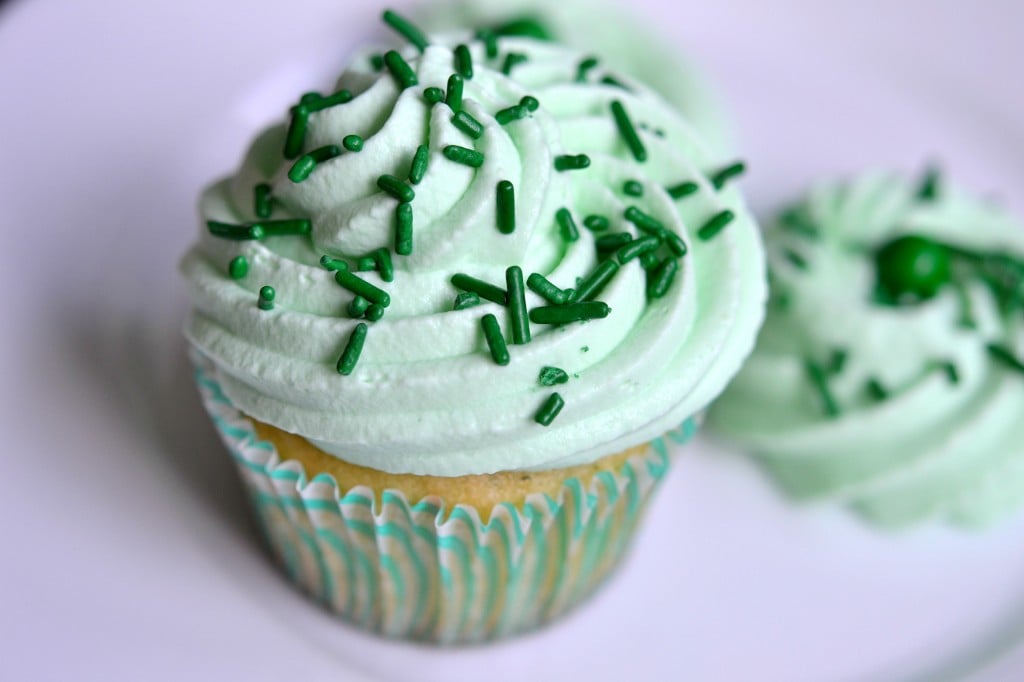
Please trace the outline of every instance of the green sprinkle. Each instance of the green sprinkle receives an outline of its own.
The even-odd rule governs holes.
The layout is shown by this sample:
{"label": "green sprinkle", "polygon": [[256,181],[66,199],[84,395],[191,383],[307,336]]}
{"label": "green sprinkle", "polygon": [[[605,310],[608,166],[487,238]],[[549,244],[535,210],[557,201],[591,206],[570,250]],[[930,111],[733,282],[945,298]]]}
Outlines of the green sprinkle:
{"label": "green sprinkle", "polygon": [[418,79],[414,71],[396,50],[390,50],[384,54],[384,63],[392,75],[396,83],[400,89],[404,89],[418,85]]}
{"label": "green sprinkle", "polygon": [[597,301],[588,301],[568,303],[564,305],[550,306],[545,306],[534,308],[529,312],[529,319],[533,322],[539,324],[563,324],[580,321],[606,318],[610,312],[610,308],[606,303]]}
{"label": "green sprinkle", "polygon": [[390,10],[386,10],[383,14],[383,21],[416,47],[422,53],[429,43],[423,32],[405,18]]}
{"label": "green sprinkle", "polygon": [[348,270],[348,266],[346,262],[341,260],[332,258],[326,255],[323,255],[320,260],[320,265],[330,271]]}
{"label": "green sprinkle", "polygon": [[230,261],[228,269],[231,278],[237,280],[244,278],[248,274],[249,268],[249,263],[245,256],[237,256]]}
{"label": "green sprinkle", "polygon": [[959,384],[960,378],[959,372],[955,364],[951,362],[944,362],[939,365],[939,369],[945,373],[948,382],[953,385]]}
{"label": "green sprinkle", "polygon": [[466,291],[475,293],[484,299],[502,305],[508,305],[508,297],[506,291],[499,287],[462,273],[457,273],[451,277],[450,282],[457,288]]}
{"label": "green sprinkle", "polygon": [[382,279],[386,282],[392,282],[394,279],[394,270],[391,255],[387,248],[381,247],[374,252],[374,257],[376,261],[377,269],[380,273]]}
{"label": "green sprinkle", "polygon": [[409,181],[414,185],[418,185],[422,180],[427,170],[429,159],[429,147],[424,144],[418,146],[413,158],[408,176]]}
{"label": "green sprinkle", "polygon": [[380,289],[374,285],[358,277],[350,272],[347,270],[339,270],[335,272],[335,279],[338,284],[352,293],[363,297],[372,302],[387,308],[390,304],[390,297],[388,293]]}
{"label": "green sprinkle", "polygon": [[513,344],[522,345],[531,342],[531,335],[525,297],[525,289],[522,270],[517,266],[510,266],[506,271],[506,281],[509,311],[511,318]]}
{"label": "green sprinkle", "polygon": [[742,162],[736,162],[721,169],[712,174],[710,179],[712,184],[716,190],[720,190],[731,180],[742,175],[746,170],[746,165]]}
{"label": "green sprinkle", "polygon": [[677,258],[682,258],[687,254],[688,248],[684,240],[676,233],[667,231],[666,233],[667,243],[670,249]]}
{"label": "green sprinkle", "polygon": [[597,249],[602,252],[616,251],[621,247],[633,241],[633,236],[627,232],[617,232],[601,236],[597,239],[595,244]]}
{"label": "green sprinkle", "polygon": [[837,417],[840,413],[839,407],[831,393],[828,384],[826,373],[820,366],[811,361],[807,361],[805,365],[805,369],[813,387],[818,394],[821,405],[828,417],[832,418]]}
{"label": "green sprinkle", "polygon": [[514,186],[509,180],[503,180],[497,183],[496,190],[496,215],[497,227],[500,232],[504,234],[510,234],[515,231],[516,223],[514,192]]}
{"label": "green sprinkle", "polygon": [[793,206],[783,211],[779,216],[778,223],[781,228],[798,235],[812,239],[819,238],[819,233],[818,229],[808,218],[804,210],[799,206]]}
{"label": "green sprinkle", "polygon": [[351,374],[355,368],[361,354],[367,333],[369,327],[364,323],[360,323],[355,326],[337,363],[337,373],[347,376]]}
{"label": "green sprinkle", "polygon": [[447,92],[445,98],[446,104],[455,112],[461,111],[462,105],[464,82],[463,77],[458,74],[451,74],[447,83]]}
{"label": "green sprinkle", "polygon": [[284,149],[283,153],[286,159],[294,159],[300,155],[303,146],[308,123],[309,109],[306,105],[301,104],[292,108],[291,112],[292,116],[287,130]]}
{"label": "green sprinkle", "polygon": [[509,364],[510,358],[505,340],[502,334],[497,318],[492,314],[486,314],[481,318],[481,322],[486,342],[489,348],[491,356],[496,364],[504,366]]}
{"label": "green sprinkle", "polygon": [[927,169],[917,191],[916,196],[921,202],[930,202],[936,200],[939,196],[942,179],[941,171],[938,167],[932,166]]}
{"label": "green sprinkle", "polygon": [[459,75],[468,80],[474,76],[472,57],[468,47],[464,44],[460,44],[455,48],[454,55],[454,66]]}
{"label": "green sprinkle", "polygon": [[258,223],[243,225],[239,225],[224,223],[216,221],[207,221],[207,227],[210,233],[218,237],[233,240],[259,240],[264,238],[265,234],[264,228]]}
{"label": "green sprinkle", "polygon": [[356,266],[356,271],[361,272],[372,271],[376,269],[377,265],[376,259],[371,256],[358,258]]}
{"label": "green sprinkle", "polygon": [[258,305],[259,310],[268,311],[274,309],[274,301],[276,297],[276,292],[274,287],[268,285],[262,287],[259,292]]}
{"label": "green sprinkle", "polygon": [[644,192],[644,187],[639,181],[633,180],[629,180],[623,183],[623,191],[626,195],[634,197],[642,197]]}
{"label": "green sprinkle", "polygon": [[734,220],[735,216],[733,212],[729,210],[724,210],[716,214],[703,225],[698,231],[698,237],[703,241],[708,241],[712,239],[725,227]]}
{"label": "green sprinkle", "polygon": [[525,118],[529,115],[530,111],[526,106],[520,105],[514,105],[498,111],[495,115],[495,119],[499,125],[503,126],[513,121]]}
{"label": "green sprinkle", "polygon": [[512,69],[517,65],[525,62],[529,59],[525,54],[519,53],[510,53],[507,54],[502,67],[502,73],[505,75],[510,75]]}
{"label": "green sprinkle", "polygon": [[875,401],[880,402],[885,400],[889,397],[889,393],[881,383],[877,379],[871,378],[866,385],[866,390],[869,396]]}
{"label": "green sprinkle", "polygon": [[611,280],[619,269],[619,265],[613,260],[606,260],[601,263],[579,283],[572,297],[572,301],[588,301],[594,298]]}
{"label": "green sprinkle", "polygon": [[573,242],[577,241],[579,237],[579,233],[570,211],[566,208],[561,208],[556,213],[556,221],[559,227],[562,238],[569,242]]}
{"label": "green sprinkle", "polygon": [[424,100],[431,106],[437,104],[445,99],[445,92],[440,87],[432,86],[425,89],[423,93]]}
{"label": "green sprinkle", "polygon": [[269,218],[272,212],[271,185],[264,183],[260,183],[255,186],[254,191],[254,210],[257,217],[262,218]]}
{"label": "green sprinkle", "polygon": [[542,275],[538,273],[532,273],[527,280],[526,284],[529,289],[551,303],[557,305],[561,305],[565,303],[569,300],[569,293],[562,290],[553,284]]}
{"label": "green sprinkle", "polygon": [[653,249],[640,254],[640,262],[641,266],[645,271],[649,271],[657,267],[660,262],[656,256]]}
{"label": "green sprinkle", "polygon": [[412,205],[409,203],[400,203],[396,209],[395,253],[406,256],[413,254],[413,216]]}
{"label": "green sprinkle", "polygon": [[310,105],[320,100],[323,96],[318,92],[312,91],[303,94],[300,98],[300,104]]}
{"label": "green sprinkle", "polygon": [[590,158],[584,154],[576,155],[560,155],[555,157],[554,164],[555,169],[560,172],[568,170],[573,170],[584,169],[590,166]]}
{"label": "green sprinkle", "polygon": [[844,349],[834,349],[829,359],[829,362],[826,368],[827,373],[831,375],[837,375],[841,373],[844,368],[849,355],[848,351]]}
{"label": "green sprinkle", "polygon": [[538,381],[540,385],[548,387],[567,383],[569,379],[568,373],[558,367],[544,366],[539,373]]}
{"label": "green sprinkle", "polygon": [[987,344],[987,352],[995,359],[1010,368],[1022,373],[1024,373],[1024,362],[1017,358],[1011,350],[1005,346],[997,344]]}
{"label": "green sprinkle", "polygon": [[599,232],[607,230],[609,227],[610,223],[607,217],[600,215],[589,215],[584,218],[583,225],[589,230],[593,232]]}
{"label": "green sprinkle", "polygon": [[385,63],[383,55],[379,54],[374,54],[369,57],[369,61],[371,66],[374,70],[379,71],[385,67]]}
{"label": "green sprinkle", "polygon": [[344,137],[342,141],[342,146],[347,150],[351,152],[358,152],[362,150],[364,142],[362,137],[356,134],[351,134]]}
{"label": "green sprinkle", "polygon": [[688,181],[672,186],[666,188],[667,193],[674,199],[678,200],[687,197],[699,191],[699,185],[695,182]]}
{"label": "green sprinkle", "polygon": [[599,58],[592,56],[590,56],[583,59],[578,66],[575,80],[578,82],[585,82],[587,79],[587,73],[599,64]]}
{"label": "green sprinkle", "polygon": [[543,41],[552,41],[553,37],[551,32],[539,19],[529,16],[523,16],[504,23],[493,28],[494,32],[499,35],[512,36],[521,36],[528,37]]}
{"label": "green sprinkle", "polygon": [[631,241],[619,248],[615,255],[615,259],[620,265],[624,265],[639,256],[642,257],[648,254],[652,254],[657,249],[661,242],[660,238],[653,236],[648,236],[635,240]]}
{"label": "green sprinkle", "polygon": [[626,85],[616,78],[611,75],[606,75],[599,80],[603,84],[618,88],[623,90],[630,91],[630,90]]}
{"label": "green sprinkle", "polygon": [[451,161],[474,168],[478,168],[482,166],[484,162],[484,155],[478,151],[455,145],[448,145],[443,150],[443,155]]}
{"label": "green sprinkle", "polygon": [[665,258],[660,263],[652,272],[649,278],[647,286],[647,299],[654,300],[662,298],[668,291],[679,269],[678,261],[672,258]]}
{"label": "green sprinkle", "polygon": [[453,310],[461,310],[479,305],[481,301],[480,297],[474,292],[460,292],[456,297],[453,308]]}
{"label": "green sprinkle", "polygon": [[371,304],[366,311],[366,319],[372,322],[376,322],[383,318],[385,311],[384,307],[376,304]]}
{"label": "green sprinkle", "polygon": [[803,270],[807,269],[808,264],[805,258],[797,252],[791,249],[787,248],[782,251],[783,257],[796,268]]}
{"label": "green sprinkle", "polygon": [[466,111],[462,110],[457,112],[453,115],[451,120],[454,126],[474,140],[478,139],[483,135],[484,129],[483,125],[476,119]]}
{"label": "green sprinkle", "polygon": [[645,162],[648,157],[646,149],[624,107],[619,100],[613,100],[610,105],[612,114],[620,134],[624,140],[637,162]]}
{"label": "green sprinkle", "polygon": [[289,179],[295,183],[299,183],[307,179],[317,165],[340,155],[342,151],[337,145],[326,145],[310,152],[302,156],[293,164],[288,173]]}
{"label": "green sprinkle", "polygon": [[480,29],[476,35],[477,39],[483,42],[485,46],[485,54],[488,59],[493,59],[497,57],[499,52],[498,41],[498,37],[496,33],[488,29]]}
{"label": "green sprinkle", "polygon": [[312,227],[311,221],[307,219],[283,219],[285,220],[262,221],[253,225],[254,228],[262,228],[263,233],[269,237],[275,236],[306,235],[310,234]]}
{"label": "green sprinkle", "polygon": [[377,181],[377,186],[383,191],[401,202],[407,203],[412,201],[415,196],[415,191],[406,183],[393,175],[386,174],[380,176]]}
{"label": "green sprinkle", "polygon": [[589,346],[582,346],[580,349],[580,351],[584,353],[589,352]]}
{"label": "green sprinkle", "polygon": [[546,427],[550,425],[558,415],[564,406],[564,399],[556,392],[550,395],[541,406],[534,416],[535,422]]}
{"label": "green sprinkle", "polygon": [[662,222],[650,215],[642,211],[635,206],[628,206],[624,213],[624,216],[626,220],[632,223],[640,230],[656,236],[661,236],[667,231]]}
{"label": "green sprinkle", "polygon": [[520,101],[520,105],[526,107],[530,112],[534,112],[538,110],[540,105],[539,100],[531,95],[524,95]]}
{"label": "green sprinkle", "polygon": [[311,93],[314,97],[307,99],[308,94],[304,96],[301,103],[307,106],[310,113],[324,110],[331,107],[347,103],[353,99],[353,95],[350,91],[343,89],[327,97],[322,97],[315,93]]}
{"label": "green sprinkle", "polygon": [[350,317],[357,319],[363,317],[370,304],[369,301],[361,296],[357,296],[348,304],[347,311]]}

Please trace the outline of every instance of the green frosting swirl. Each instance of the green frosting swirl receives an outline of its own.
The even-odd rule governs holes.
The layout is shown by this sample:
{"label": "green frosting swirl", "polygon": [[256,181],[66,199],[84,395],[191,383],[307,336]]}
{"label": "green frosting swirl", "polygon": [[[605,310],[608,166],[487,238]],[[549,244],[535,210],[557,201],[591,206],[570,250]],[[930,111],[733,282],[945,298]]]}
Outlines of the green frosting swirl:
{"label": "green frosting swirl", "polygon": [[[658,436],[704,408],[720,392],[751,348],[764,311],[763,256],[758,233],[735,189],[715,190],[705,173],[719,167],[674,108],[624,76],[625,88],[575,80],[581,55],[566,48],[525,38],[501,38],[500,54],[488,59],[483,43],[470,44],[474,75],[465,81],[461,108],[484,126],[478,140],[453,124],[453,111],[443,102],[428,104],[424,88],[445,87],[456,61],[450,42],[435,38],[422,54],[411,48],[402,51],[419,84],[402,89],[387,68],[377,69],[369,55],[358,56],[337,85],[354,93],[351,101],[310,114],[302,151],[308,152],[359,134],[363,149],[325,158],[299,183],[288,177],[293,162],[281,159],[287,126],[275,126],[258,137],[236,175],[207,189],[199,207],[204,219],[229,223],[255,222],[254,186],[269,184],[274,219],[310,219],[310,234],[241,241],[218,238],[205,228],[182,264],[196,307],[185,334],[215,364],[225,393],[241,411],[298,435],[348,461],[391,472],[453,476],[516,469],[546,469],[587,462]],[[568,289],[599,264],[595,235],[583,227],[585,215],[600,214],[610,219],[608,231],[644,237],[623,215],[632,204],[659,220],[690,247],[664,297],[647,301],[647,276],[638,258],[623,264],[598,297],[612,309],[607,318],[563,325],[532,324],[532,342],[514,346],[507,307],[491,302],[453,312],[452,274],[464,273],[504,288],[506,268],[515,265]],[[353,270],[359,258],[382,247],[390,250],[395,273],[390,283],[374,271],[358,275],[388,293],[391,301],[380,321],[360,322],[345,314],[353,298],[319,262],[323,255],[346,260]],[[377,179],[387,173],[405,181],[419,145],[430,145],[426,172],[412,199],[414,247],[410,255],[394,254],[397,199],[379,189]],[[613,100],[620,100],[638,129],[649,158],[638,164],[609,111]],[[510,364],[501,367],[491,359],[481,329],[481,317],[495,314],[509,343]],[[515,188],[515,231],[506,235],[496,228],[496,186],[507,179]],[[357,323],[369,325],[363,349],[352,375],[340,376],[334,367]],[[693,236],[696,229],[727,208],[737,216],[718,236],[705,242]],[[537,97],[541,106],[526,116],[501,125],[494,115],[527,96]],[[533,417],[556,388],[566,405],[550,426],[539,425]],[[443,151],[453,145],[474,149],[485,156],[479,169],[454,162]],[[579,228],[579,241],[566,241],[554,216],[567,207]],[[556,156],[586,154],[592,163],[583,170],[555,171]],[[537,381],[544,366],[562,368],[570,379],[553,389]],[[256,293],[266,284],[277,289],[273,310],[259,310]],[[664,187],[694,181],[698,192],[676,201]],[[229,275],[229,263],[243,254],[249,270],[238,280]],[[524,55],[507,76],[502,71],[508,52]],[[639,182],[643,197],[625,194],[629,180]],[[548,304],[527,291],[528,309]],[[665,244],[656,257],[670,258]]]}
{"label": "green frosting swirl", "polygon": [[846,503],[880,525],[897,526],[932,518],[970,526],[988,523],[1021,506],[1024,497],[1024,376],[1014,362],[1024,354],[1024,230],[998,208],[929,181],[922,189],[898,177],[876,173],[852,182],[822,185],[782,215],[767,233],[773,299],[755,353],[708,416],[713,429],[752,452],[788,493],[798,498],[833,498]]}

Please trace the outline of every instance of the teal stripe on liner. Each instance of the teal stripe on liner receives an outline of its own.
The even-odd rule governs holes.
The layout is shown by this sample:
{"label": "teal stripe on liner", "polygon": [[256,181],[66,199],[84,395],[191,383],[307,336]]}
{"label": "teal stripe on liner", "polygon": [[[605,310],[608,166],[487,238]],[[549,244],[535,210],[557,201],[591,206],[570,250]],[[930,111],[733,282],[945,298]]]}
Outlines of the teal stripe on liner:
{"label": "teal stripe on liner", "polygon": [[[390,522],[378,527],[378,533],[383,536],[395,538],[399,543],[412,564],[418,587],[414,612],[411,616],[413,622],[419,622],[425,607],[427,593],[429,585],[426,569],[419,557],[406,530],[394,523]],[[405,505],[392,494],[385,490],[384,496],[391,496],[390,500],[385,497],[385,504],[392,504],[403,511],[410,525],[414,525]]]}
{"label": "teal stripe on liner", "polygon": [[300,528],[298,530],[300,536],[313,556],[314,560],[317,565],[321,578],[321,588],[319,597],[322,602],[329,605],[333,599],[333,585],[331,575],[328,570],[318,542],[315,536],[306,529]]}
{"label": "teal stripe on liner", "polygon": [[346,592],[344,612],[349,613],[354,612],[356,601],[356,582],[355,569],[348,547],[338,539],[334,533],[326,528],[318,528],[317,532],[321,539],[329,545],[340,559],[344,567]]}

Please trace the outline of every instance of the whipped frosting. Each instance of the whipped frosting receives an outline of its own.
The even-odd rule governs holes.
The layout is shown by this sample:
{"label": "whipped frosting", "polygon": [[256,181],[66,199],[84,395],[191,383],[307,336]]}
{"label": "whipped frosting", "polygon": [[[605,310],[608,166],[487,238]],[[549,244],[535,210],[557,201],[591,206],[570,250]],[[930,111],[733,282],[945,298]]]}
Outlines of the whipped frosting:
{"label": "whipped frosting", "polygon": [[[453,111],[443,102],[429,104],[423,89],[445,86],[456,62],[450,40],[434,37],[422,53],[410,46],[401,51],[419,83],[405,89],[369,55],[358,56],[336,85],[353,93],[351,101],[310,114],[303,152],[361,135],[363,147],[323,161],[300,183],[287,176],[294,162],[282,159],[287,123],[274,126],[256,138],[237,173],[205,190],[199,206],[205,226],[181,265],[195,305],[185,335],[212,362],[225,393],[239,409],[351,462],[389,472],[454,476],[520,469],[547,469],[586,463],[656,437],[702,410],[724,387],[751,349],[763,314],[765,291],[763,253],[756,227],[734,186],[716,189],[707,175],[724,165],[706,150],[688,122],[661,98],[623,75],[620,87],[576,77],[583,55],[563,47],[524,38],[500,38],[498,55],[488,59],[484,43],[470,42],[473,76],[465,80],[462,108],[484,126],[477,140],[452,123]],[[689,249],[667,294],[647,302],[646,275],[638,259],[625,263],[598,297],[612,309],[607,318],[562,325],[531,324],[532,342],[514,346],[506,307],[492,302],[454,311],[453,273],[464,273],[504,288],[506,268],[518,264],[526,276],[539,272],[560,288],[571,288],[598,265],[596,238],[616,231],[644,237],[623,215],[634,204],[680,236]],[[319,262],[323,255],[346,260],[353,271],[358,259],[383,246],[392,250],[393,282],[375,271],[357,275],[390,294],[390,306],[376,323],[353,319],[345,312],[353,298]],[[253,187],[269,184],[273,219],[310,219],[310,234],[233,241],[212,234],[205,221],[241,224],[256,222]],[[394,253],[397,200],[376,185],[384,173],[406,179],[418,145],[430,145],[426,175],[413,187],[414,248],[409,256]],[[481,317],[495,314],[509,343],[510,363],[502,367],[492,360],[481,329]],[[620,101],[637,127],[648,158],[637,163],[609,111],[613,100]],[[507,235],[496,229],[496,184],[504,179],[514,183],[515,231]],[[348,377],[334,369],[354,327],[369,324],[359,363]],[[500,125],[494,115],[527,96],[538,98],[540,107],[525,117]],[[485,156],[479,169],[453,162],[442,151],[452,145],[475,149]],[[555,389],[566,406],[548,427],[533,418]],[[712,239],[700,240],[695,231],[728,208],[736,217]],[[566,241],[554,216],[567,207],[578,226],[579,240]],[[554,388],[540,385],[538,375],[546,365],[566,370],[569,381]],[[556,171],[557,156],[588,154],[587,169]],[[611,225],[598,235],[584,227],[584,217],[603,214]],[[258,291],[268,284],[277,290],[272,310],[257,307]],[[228,264],[241,254],[249,262],[245,277],[234,279]],[[664,188],[694,182],[696,192],[674,200]],[[501,71],[509,52],[526,56],[506,75]],[[640,183],[642,198],[625,194],[626,181]],[[528,290],[528,309],[550,304]]]}
{"label": "whipped frosting", "polygon": [[[987,524],[1024,503],[1024,373],[992,345],[1019,359],[1024,356],[1024,316],[1020,307],[1007,311],[982,276],[970,253],[992,259],[997,253],[1024,261],[1024,230],[1000,209],[947,187],[918,189],[914,183],[889,174],[873,174],[848,183],[823,184],[783,215],[766,233],[773,298],[755,353],[708,416],[710,427],[753,453],[788,493],[799,498],[831,498],[846,502],[877,523],[896,526],[931,518],[969,525]],[[901,299],[898,305],[879,303],[877,254],[885,245],[909,235],[927,238],[952,254],[952,281],[939,288],[933,297]]]}

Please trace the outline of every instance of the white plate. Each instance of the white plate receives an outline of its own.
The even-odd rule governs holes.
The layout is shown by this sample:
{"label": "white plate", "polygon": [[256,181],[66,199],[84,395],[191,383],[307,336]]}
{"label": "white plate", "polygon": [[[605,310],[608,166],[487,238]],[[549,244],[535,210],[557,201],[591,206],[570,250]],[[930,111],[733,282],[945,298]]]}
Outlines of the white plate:
{"label": "white plate", "polygon": [[[259,544],[231,467],[198,405],[179,332],[186,302],[173,265],[198,228],[194,207],[200,185],[234,167],[250,135],[308,86],[321,85],[381,9],[375,4],[328,0],[141,3],[133,0],[22,0],[0,11],[1,183],[2,399],[4,453],[0,481],[4,558],[0,570],[0,679],[493,680],[564,679],[810,680],[1019,679],[1024,675],[1024,518],[975,536],[933,527],[898,536],[877,535],[836,510],[797,510],[784,503],[748,463],[701,443],[681,460],[654,504],[631,560],[606,591],[566,620],[545,631],[496,646],[448,652],[380,641],[333,622],[280,579]],[[735,110],[752,172],[747,183],[755,207],[763,210],[790,197],[814,177],[880,165],[912,170],[940,157],[965,185],[1001,196],[1024,215],[1024,95],[1017,70],[1024,61],[1024,8],[1014,1],[977,3],[754,0],[665,8],[650,0],[636,4],[705,64]]]}

